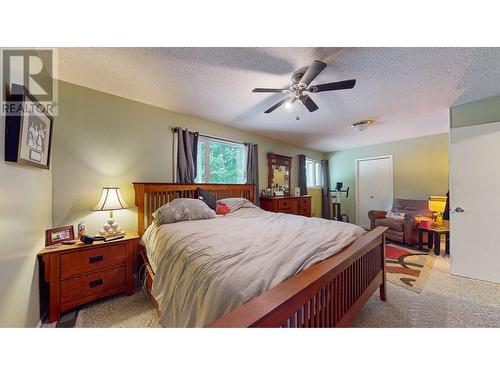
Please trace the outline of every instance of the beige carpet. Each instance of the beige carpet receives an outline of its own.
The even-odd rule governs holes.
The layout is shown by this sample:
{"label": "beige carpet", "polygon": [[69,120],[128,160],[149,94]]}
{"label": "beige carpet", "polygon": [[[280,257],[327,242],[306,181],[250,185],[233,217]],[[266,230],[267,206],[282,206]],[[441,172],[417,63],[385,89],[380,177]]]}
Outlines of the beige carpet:
{"label": "beige carpet", "polygon": [[[353,323],[353,327],[500,327],[500,284],[496,284],[449,275],[449,258],[436,257],[434,266],[421,293],[417,293],[399,286],[388,283],[388,301],[382,302],[378,297],[378,292],[370,299]],[[146,296],[139,291],[132,296],[122,296],[106,299],[92,304],[79,311],[75,327],[159,327],[157,317]]]}

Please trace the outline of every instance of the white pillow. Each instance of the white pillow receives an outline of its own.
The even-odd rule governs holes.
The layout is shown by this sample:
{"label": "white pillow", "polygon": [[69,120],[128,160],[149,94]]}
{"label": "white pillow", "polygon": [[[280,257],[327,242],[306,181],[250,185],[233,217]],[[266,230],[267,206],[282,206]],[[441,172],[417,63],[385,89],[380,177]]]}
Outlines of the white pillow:
{"label": "white pillow", "polygon": [[252,203],[248,200],[244,198],[226,198],[224,199],[218,200],[217,203],[225,204],[231,207],[231,212],[233,212],[241,208],[252,208],[257,207]]}
{"label": "white pillow", "polygon": [[217,216],[215,212],[207,206],[207,204],[200,200],[188,198],[177,198],[166,204],[161,207],[156,211],[152,215],[158,225],[173,223],[177,222],[208,219],[214,218]]}
{"label": "white pillow", "polygon": [[389,218],[399,220],[404,220],[405,216],[405,213],[398,213],[391,210],[389,210],[388,212],[387,210],[386,218]]}

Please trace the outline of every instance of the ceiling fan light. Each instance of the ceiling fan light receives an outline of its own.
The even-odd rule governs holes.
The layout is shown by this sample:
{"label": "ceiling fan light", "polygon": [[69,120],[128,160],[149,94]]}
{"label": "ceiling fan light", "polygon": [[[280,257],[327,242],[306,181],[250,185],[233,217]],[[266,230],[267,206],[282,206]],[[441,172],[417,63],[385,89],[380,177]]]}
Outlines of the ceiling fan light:
{"label": "ceiling fan light", "polygon": [[287,101],[285,104],[285,106],[288,110],[289,109],[293,106],[292,105],[291,101]]}

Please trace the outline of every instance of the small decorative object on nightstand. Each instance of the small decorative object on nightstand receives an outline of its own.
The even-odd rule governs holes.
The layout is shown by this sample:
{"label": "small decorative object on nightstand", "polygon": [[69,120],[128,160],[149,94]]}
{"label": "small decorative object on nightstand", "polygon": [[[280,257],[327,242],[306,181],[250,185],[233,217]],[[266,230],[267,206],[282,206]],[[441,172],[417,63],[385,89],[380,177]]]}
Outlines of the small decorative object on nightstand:
{"label": "small decorative object on nightstand", "polygon": [[95,211],[110,211],[110,216],[106,223],[99,232],[99,235],[104,236],[114,236],[124,234],[123,230],[113,218],[113,210],[117,210],[124,209],[129,207],[121,195],[119,187],[103,187],[101,197],[98,203],[93,209]]}
{"label": "small decorative object on nightstand", "polygon": [[42,298],[42,305],[49,305],[49,322],[57,321],[62,313],[83,304],[108,296],[120,293],[126,293],[131,296],[134,290],[133,267],[139,236],[134,233],[126,235],[121,239],[110,242],[99,242],[87,245],[82,243],[78,243],[74,245],[61,245],[55,248],[45,248],[39,254],[41,278],[40,290],[49,298]]}

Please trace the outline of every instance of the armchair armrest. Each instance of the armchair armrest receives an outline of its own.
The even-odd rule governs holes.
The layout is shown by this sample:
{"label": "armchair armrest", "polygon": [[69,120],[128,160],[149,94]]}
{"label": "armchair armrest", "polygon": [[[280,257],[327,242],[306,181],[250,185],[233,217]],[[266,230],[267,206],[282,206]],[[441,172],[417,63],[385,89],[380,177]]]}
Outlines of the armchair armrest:
{"label": "armchair armrest", "polygon": [[379,218],[383,218],[386,216],[387,212],[388,211],[375,210],[371,210],[368,212],[368,216],[370,220],[372,231],[375,227],[375,220]]}

